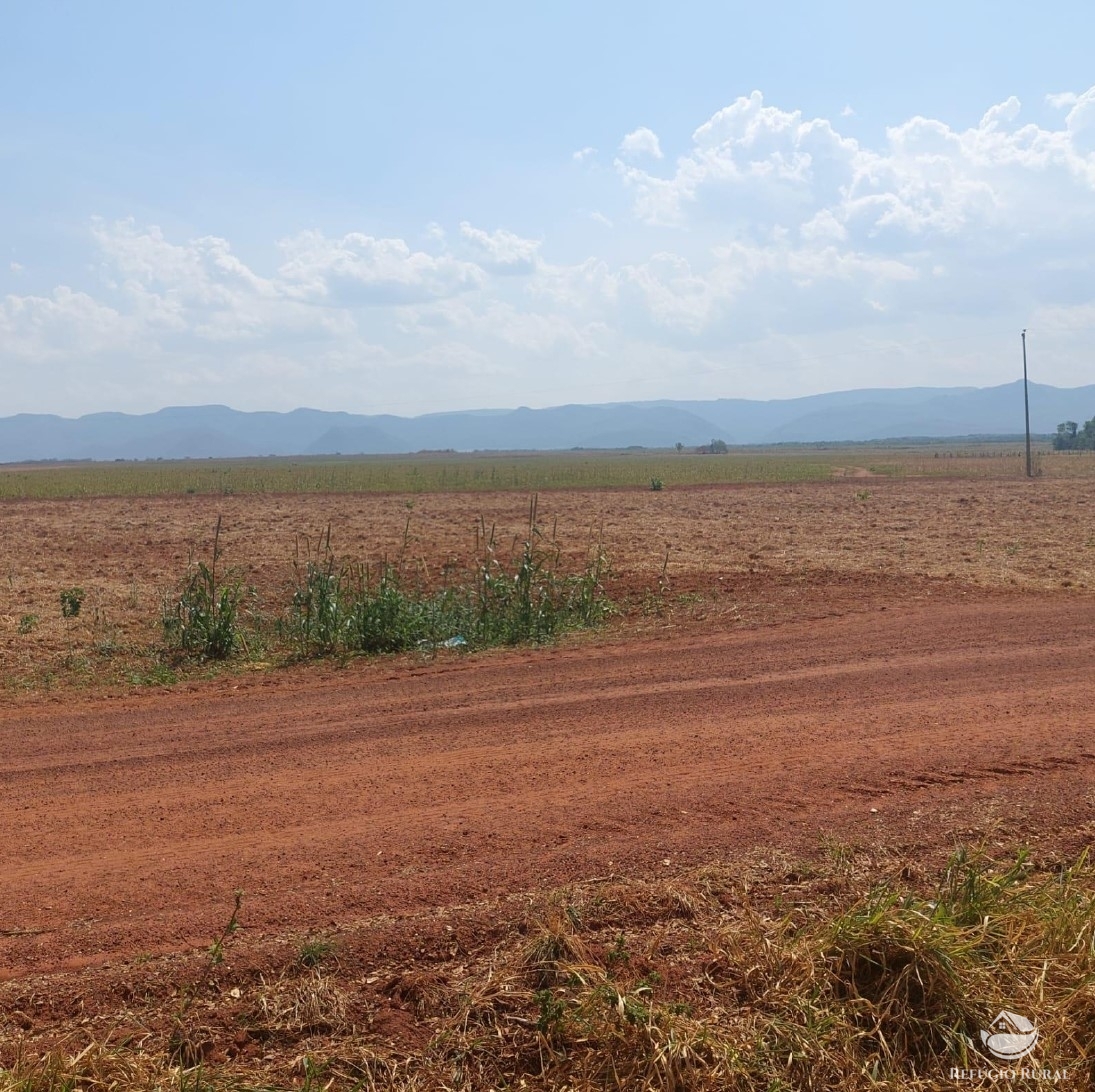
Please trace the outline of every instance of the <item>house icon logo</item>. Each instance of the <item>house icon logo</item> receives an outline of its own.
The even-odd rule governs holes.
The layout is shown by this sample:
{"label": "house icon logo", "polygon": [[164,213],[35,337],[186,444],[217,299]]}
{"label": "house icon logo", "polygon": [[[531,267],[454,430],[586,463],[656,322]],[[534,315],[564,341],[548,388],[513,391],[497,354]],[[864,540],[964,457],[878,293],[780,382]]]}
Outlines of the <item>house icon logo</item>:
{"label": "house icon logo", "polygon": [[1028,1055],[1035,1047],[1038,1037],[1038,1031],[1034,1024],[1025,1017],[1003,1009],[992,1022],[988,1030],[981,1030],[980,1035],[985,1048],[995,1057],[1005,1061],[1014,1062]]}

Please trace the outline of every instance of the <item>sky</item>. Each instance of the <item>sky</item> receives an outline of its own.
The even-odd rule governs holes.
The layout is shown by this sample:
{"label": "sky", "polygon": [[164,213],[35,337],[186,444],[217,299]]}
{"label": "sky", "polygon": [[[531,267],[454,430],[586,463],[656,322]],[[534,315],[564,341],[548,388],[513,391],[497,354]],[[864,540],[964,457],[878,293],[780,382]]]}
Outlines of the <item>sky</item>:
{"label": "sky", "polygon": [[1031,379],[1071,388],[1095,380],[1095,4],[1083,2],[809,3],[478,2],[209,2],[0,0],[0,413],[148,412],[169,405],[227,404],[242,410],[312,408],[407,415],[459,409],[661,399],[780,398],[866,387],[993,386],[1022,376],[1021,330],[1027,328]]}

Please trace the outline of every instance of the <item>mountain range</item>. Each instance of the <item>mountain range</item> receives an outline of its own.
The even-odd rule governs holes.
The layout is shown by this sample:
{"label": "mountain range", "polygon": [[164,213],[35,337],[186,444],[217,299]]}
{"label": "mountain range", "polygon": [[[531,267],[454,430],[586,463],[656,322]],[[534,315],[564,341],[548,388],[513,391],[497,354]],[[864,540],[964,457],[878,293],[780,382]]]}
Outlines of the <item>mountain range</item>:
{"label": "mountain range", "polygon": [[[346,454],[390,454],[429,450],[541,450],[693,446],[720,439],[730,444],[885,440],[889,439],[1019,435],[1024,427],[1022,382],[987,388],[917,388],[857,390],[770,401],[723,399],[700,401],[676,400],[452,412],[406,417],[299,409],[288,412],[244,412],[217,405],[166,408],[150,414],[97,413],[75,418],[30,413],[0,418],[0,462]],[[1095,385],[1069,389],[1031,383],[1029,391],[1032,432],[1040,434],[1055,432],[1058,422],[1095,416]]]}

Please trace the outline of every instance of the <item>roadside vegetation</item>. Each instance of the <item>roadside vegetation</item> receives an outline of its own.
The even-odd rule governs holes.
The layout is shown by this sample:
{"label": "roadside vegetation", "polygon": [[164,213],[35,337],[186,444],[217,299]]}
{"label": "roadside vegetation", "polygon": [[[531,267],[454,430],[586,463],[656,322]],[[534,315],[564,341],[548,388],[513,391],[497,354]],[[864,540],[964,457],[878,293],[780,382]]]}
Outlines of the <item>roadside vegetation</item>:
{"label": "roadside vegetation", "polygon": [[538,524],[535,495],[530,502],[528,526],[523,541],[504,545],[481,518],[475,529],[475,547],[466,563],[453,558],[433,580],[425,567],[408,563],[407,530],[397,557],[373,563],[339,558],[332,548],[330,527],[312,556],[294,559],[294,588],[288,612],[275,623],[280,637],[287,639],[301,659],[317,655],[387,653],[419,648],[474,648],[547,642],[565,630],[595,626],[603,620],[609,606],[602,587],[608,564],[600,541],[591,544],[583,567],[575,573],[563,571],[560,544]]}
{"label": "roadside vegetation", "polygon": [[[0,689],[4,695],[148,685],[318,656],[345,658],[379,648],[424,650],[539,640],[600,621],[612,597],[616,614],[642,626],[648,617],[666,618],[688,599],[688,614],[743,626],[774,618],[788,582],[827,581],[834,573],[968,582],[989,587],[1093,588],[1091,537],[1063,531],[1095,478],[1095,452],[1038,452],[1037,489],[1025,478],[1021,445],[987,443],[954,449],[944,445],[803,447],[758,454],[631,453],[348,460],[339,463],[280,460],[0,469],[0,488],[22,476],[36,479],[40,493],[115,491],[119,496],[1,502],[10,517],[0,525],[7,561],[0,592]],[[580,470],[598,485],[540,495],[547,517],[528,527],[526,493],[461,491],[468,478],[493,469],[561,480]],[[341,486],[382,484],[379,475],[399,468],[420,478],[410,493],[340,492]],[[732,487],[691,487],[690,478],[707,466]],[[599,486],[625,471],[636,483],[602,492]],[[325,471],[345,475],[327,493],[317,490]],[[737,473],[768,482],[739,489],[730,480]],[[423,494],[421,487],[449,474],[447,490]],[[179,488],[164,497],[137,498],[144,488]],[[266,493],[281,484],[298,492]],[[410,513],[410,537],[399,541]]]}
{"label": "roadside vegetation", "polygon": [[[612,616],[641,629],[652,616],[674,625],[688,596],[688,617],[720,617],[726,624],[747,625],[796,615],[792,603],[782,597],[789,584],[828,582],[832,574],[955,581],[977,586],[1085,590],[1095,586],[1093,537],[1069,533],[1069,515],[1091,501],[1095,451],[1040,454],[1036,489],[1024,476],[1022,453],[933,452],[927,463],[975,469],[955,480],[912,478],[913,462],[878,462],[880,451],[841,448],[825,482],[690,488],[665,474],[621,491],[579,490],[540,494],[540,515],[529,530],[528,493],[206,495],[1,503],[10,518],[0,523],[7,565],[0,577],[0,689],[6,694],[157,685],[234,670],[258,670],[300,658],[356,656],[377,645],[421,651],[504,642],[503,630],[530,641],[597,623],[613,600]],[[717,464],[730,457],[682,455],[667,458]],[[503,570],[510,578],[525,572],[526,583],[497,581]]]}
{"label": "roadside vegetation", "polygon": [[409,555],[409,516],[398,555],[371,560],[339,556],[333,547],[330,525],[314,547],[307,538],[298,540],[288,601],[271,616],[262,614],[253,589],[245,586],[237,568],[225,570],[220,543],[222,523],[218,517],[210,559],[192,560],[176,593],[165,598],[163,606],[163,653],[175,668],[184,662],[224,661],[254,652],[297,659],[404,652],[408,650],[467,649],[546,642],[568,630],[598,626],[610,609],[603,585],[608,565],[601,540],[590,540],[583,566],[571,572],[563,565],[561,544],[539,524],[535,494],[530,501],[524,540],[504,543],[482,517],[475,529],[474,549],[468,559],[451,558],[437,574]]}
{"label": "roadside vegetation", "polygon": [[[245,896],[206,955],[161,958],[117,970],[125,990],[100,992],[75,1020],[35,1019],[34,983],[0,986],[0,1092],[59,1092],[70,1089],[260,1090],[595,1089],[661,1090],[924,1089],[989,1085],[951,1072],[1026,1067],[1058,1075],[1053,1087],[1089,1087],[1095,1076],[1095,944],[1095,873],[1087,859],[1036,864],[1024,854],[1002,862],[970,849],[958,848],[933,881],[900,855],[830,842],[809,861],[770,854],[734,866],[714,865],[655,882],[611,877],[399,923],[384,919],[334,933],[248,947]],[[987,1053],[981,1034],[1002,1010],[1020,1013],[1037,1026],[1037,1048],[1021,1062],[1002,1063]],[[400,927],[417,938],[410,951],[396,939]]]}

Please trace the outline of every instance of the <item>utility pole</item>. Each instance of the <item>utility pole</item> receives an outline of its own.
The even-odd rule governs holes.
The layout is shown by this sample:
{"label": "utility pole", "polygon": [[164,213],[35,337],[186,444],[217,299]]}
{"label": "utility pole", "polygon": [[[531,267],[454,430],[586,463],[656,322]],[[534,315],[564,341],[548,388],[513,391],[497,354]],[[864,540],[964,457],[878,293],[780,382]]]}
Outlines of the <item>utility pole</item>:
{"label": "utility pole", "polygon": [[1027,374],[1026,329],[1023,329],[1021,334],[1023,351],[1023,372],[1024,392],[1026,452],[1026,477],[1033,478],[1032,465],[1031,440],[1029,410],[1028,381]]}

